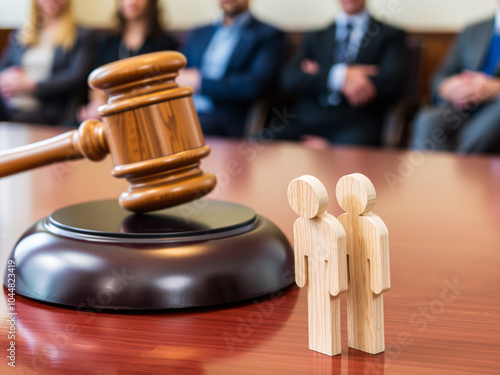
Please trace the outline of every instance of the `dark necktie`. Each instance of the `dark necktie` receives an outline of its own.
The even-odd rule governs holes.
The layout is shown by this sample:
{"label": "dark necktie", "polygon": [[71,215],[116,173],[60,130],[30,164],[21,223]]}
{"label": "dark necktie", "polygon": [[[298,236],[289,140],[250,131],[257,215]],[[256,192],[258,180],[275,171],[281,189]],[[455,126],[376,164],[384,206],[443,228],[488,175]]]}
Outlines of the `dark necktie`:
{"label": "dark necktie", "polygon": [[[344,63],[348,64],[353,62],[356,54],[349,50],[353,28],[353,25],[350,23],[346,23],[346,33],[344,37],[340,40],[336,40],[333,52],[333,64]],[[340,104],[342,99],[339,92],[333,92],[331,93],[321,93],[318,99],[320,105],[327,107],[328,106],[336,106]]]}
{"label": "dark necktie", "polygon": [[350,63],[354,60],[352,54],[349,50],[353,28],[353,26],[351,23],[347,23],[346,28],[346,33],[345,37],[340,40],[336,43],[336,47],[334,53],[334,63]]}

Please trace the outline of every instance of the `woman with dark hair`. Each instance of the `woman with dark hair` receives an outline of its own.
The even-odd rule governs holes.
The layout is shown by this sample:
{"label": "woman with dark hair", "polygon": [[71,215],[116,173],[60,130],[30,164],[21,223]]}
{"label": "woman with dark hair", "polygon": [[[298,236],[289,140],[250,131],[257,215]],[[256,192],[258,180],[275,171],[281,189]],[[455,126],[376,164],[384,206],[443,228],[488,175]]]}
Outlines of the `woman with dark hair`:
{"label": "woman with dark hair", "polygon": [[[168,34],[164,32],[159,19],[159,12],[158,0],[119,0],[117,15],[119,23],[117,32],[106,36],[101,40],[96,61],[96,67],[126,58],[149,53],[167,50],[175,50],[177,46],[175,42]],[[80,108],[77,119],[81,122],[90,118],[97,118],[97,108],[105,103],[106,99],[102,92],[94,91],[89,92],[90,100],[88,104]]]}
{"label": "woman with dark hair", "polygon": [[29,18],[20,30],[16,32],[0,62],[0,121],[4,121],[53,124],[61,124],[71,117],[75,109],[77,92],[85,92],[87,77],[92,68],[94,47],[92,34],[89,30],[77,26],[72,13],[72,2],[68,0],[32,0]]}
{"label": "woman with dark hair", "polygon": [[119,25],[118,32],[103,38],[99,50],[99,55],[97,59],[98,66],[122,59],[138,55],[166,50],[171,50],[176,49],[176,44],[172,38],[163,31],[159,18],[159,11],[158,0],[119,0],[119,7],[117,15],[119,20]]}

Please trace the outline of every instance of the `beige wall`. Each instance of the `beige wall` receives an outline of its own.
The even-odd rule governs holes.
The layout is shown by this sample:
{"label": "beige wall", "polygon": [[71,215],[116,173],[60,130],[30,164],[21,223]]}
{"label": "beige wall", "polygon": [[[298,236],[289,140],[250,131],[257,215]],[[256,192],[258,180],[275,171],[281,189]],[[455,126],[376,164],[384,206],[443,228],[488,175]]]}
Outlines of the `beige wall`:
{"label": "beige wall", "polygon": [[[399,25],[411,30],[458,30],[466,24],[492,14],[497,4],[497,0],[368,0],[369,6],[374,15],[393,24]],[[318,28],[327,24],[333,19],[338,7],[335,0],[252,0],[252,9],[259,18],[288,30]],[[213,20],[219,14],[216,0],[161,0],[165,19],[169,26],[176,29],[184,29]],[[114,14],[115,0],[73,0],[75,4],[75,10],[79,20],[84,24],[102,27],[109,26]],[[29,0],[0,0],[0,27],[18,27],[26,17]]]}

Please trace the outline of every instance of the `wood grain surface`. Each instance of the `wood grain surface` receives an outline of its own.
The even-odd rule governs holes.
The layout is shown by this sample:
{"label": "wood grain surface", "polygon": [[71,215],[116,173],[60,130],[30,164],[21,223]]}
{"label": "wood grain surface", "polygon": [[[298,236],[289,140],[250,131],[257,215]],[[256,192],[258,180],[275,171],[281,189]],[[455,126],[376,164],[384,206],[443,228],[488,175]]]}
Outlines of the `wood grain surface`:
{"label": "wood grain surface", "polygon": [[340,294],[347,291],[347,280],[346,233],[340,222],[333,216],[326,212],[328,204],[328,193],[322,182],[312,176],[301,176],[290,183],[287,194],[290,205],[296,214],[300,216],[295,222],[293,228],[293,243],[295,263],[295,276],[297,286],[302,287],[307,286],[309,349],[331,356],[340,354],[342,350],[341,340],[340,301]]}
{"label": "wood grain surface", "polygon": [[[306,290],[294,287],[270,298],[217,308],[135,314],[73,310],[43,304],[16,296],[16,369],[8,368],[6,354],[0,355],[0,374],[364,374],[499,374],[500,361],[500,159],[488,157],[459,157],[448,154],[428,154],[348,148],[333,148],[328,151],[311,151],[296,145],[283,143],[232,141],[210,138],[206,140],[213,153],[202,161],[202,168],[215,174],[220,182],[210,197],[245,204],[273,221],[292,239],[292,226],[297,217],[287,202],[287,186],[293,179],[305,174],[314,175],[323,182],[332,198],[340,176],[358,172],[370,178],[377,191],[377,202],[373,210],[389,228],[391,239],[391,291],[384,296],[386,351],[373,356],[347,347],[346,296],[341,297],[342,354],[333,358],[308,350]],[[59,208],[75,203],[119,196],[126,183],[111,176],[112,163],[109,157],[102,163],[80,161],[50,166],[0,180],[0,260],[2,276],[7,270],[7,257],[16,240],[32,223]],[[59,135],[62,129],[34,128],[11,124],[0,126],[0,150]],[[7,292],[4,288],[0,306],[0,350],[5,354],[8,348]],[[328,212],[337,217],[343,212],[333,198],[329,201]]]}
{"label": "wood grain surface", "polygon": [[352,348],[373,354],[377,354],[385,351],[384,324],[384,311],[383,292],[387,291],[390,287],[389,233],[383,221],[371,211],[376,202],[376,194],[374,186],[367,177],[358,173],[341,177],[337,185],[336,194],[338,203],[346,213],[342,214],[339,219],[345,229],[347,240],[347,250],[349,273],[349,285],[347,297],[348,345]]}
{"label": "wood grain surface", "polygon": [[175,80],[180,69],[186,66],[186,58],[180,52],[164,51],[137,56],[108,64],[93,71],[89,77],[89,83],[92,88],[102,90],[108,98],[108,102],[99,108],[99,114],[103,119],[107,142],[114,163],[113,176],[125,178],[130,182],[130,188],[122,194],[119,201],[121,206],[133,212],[143,212],[152,211],[191,201],[207,194],[215,187],[216,179],[212,174],[204,173],[199,167],[199,160],[209,154],[209,147],[205,146],[203,136],[192,98],[193,89],[185,87],[179,87]]}
{"label": "wood grain surface", "polygon": [[72,130],[66,133],[33,144],[29,144],[0,152],[0,178],[43,166],[49,165],[54,163],[80,159],[86,157],[91,160],[95,161],[99,161],[105,158],[108,153],[108,149],[102,124],[96,120],[87,120],[82,124],[78,130]]}

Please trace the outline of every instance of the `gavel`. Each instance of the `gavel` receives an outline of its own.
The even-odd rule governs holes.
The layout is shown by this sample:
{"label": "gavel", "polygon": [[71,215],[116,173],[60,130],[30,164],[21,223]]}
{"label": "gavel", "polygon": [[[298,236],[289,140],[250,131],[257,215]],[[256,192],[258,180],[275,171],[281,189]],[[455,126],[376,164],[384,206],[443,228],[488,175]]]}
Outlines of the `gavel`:
{"label": "gavel", "polygon": [[0,153],[0,178],[56,162],[87,158],[93,161],[101,161],[110,152],[114,164],[113,175],[118,178],[126,178],[129,183],[128,190],[121,194],[119,202],[122,207],[132,212],[146,212],[170,207],[199,198],[210,192],[216,185],[215,175],[200,170],[200,160],[209,154],[210,148],[205,143],[192,98],[193,92],[192,88],[180,87],[175,81],[179,70],[186,66],[186,58],[178,52],[159,52],[131,58],[106,65],[95,70],[89,77],[89,84],[92,88],[102,90],[108,98],[108,102],[99,108],[98,112],[103,121],[87,120],[78,129],[41,142]]}

